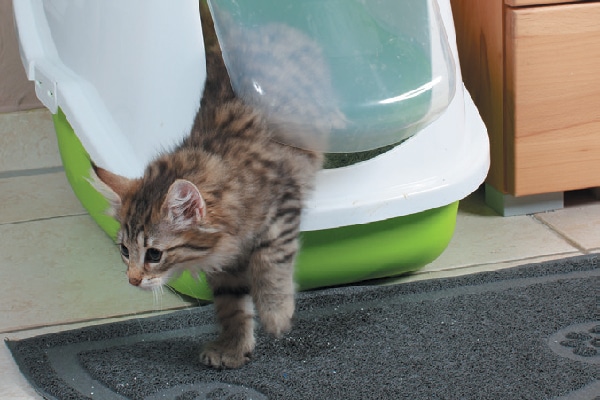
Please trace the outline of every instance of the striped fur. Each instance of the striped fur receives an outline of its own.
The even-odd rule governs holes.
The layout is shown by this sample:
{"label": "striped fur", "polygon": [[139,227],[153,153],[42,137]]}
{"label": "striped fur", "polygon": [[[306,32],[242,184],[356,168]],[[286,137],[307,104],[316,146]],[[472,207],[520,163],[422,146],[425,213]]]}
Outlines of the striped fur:
{"label": "striped fur", "polygon": [[322,165],[322,154],[280,144],[276,139],[282,135],[280,124],[271,124],[265,115],[236,97],[229,83],[216,38],[202,7],[203,23],[207,52],[207,80],[201,104],[190,135],[178,148],[159,157],[148,166],[142,179],[129,180],[94,166],[95,185],[111,201],[112,213],[121,224],[118,238],[130,283],[144,289],[153,289],[167,283],[169,279],[185,269],[205,272],[213,292],[217,317],[222,329],[218,340],[206,345],[201,355],[201,362],[214,368],[236,368],[247,362],[254,347],[254,318],[255,308],[266,331],[278,337],[290,329],[294,308],[293,268],[299,247],[298,233],[303,202],[313,185],[315,175]]}

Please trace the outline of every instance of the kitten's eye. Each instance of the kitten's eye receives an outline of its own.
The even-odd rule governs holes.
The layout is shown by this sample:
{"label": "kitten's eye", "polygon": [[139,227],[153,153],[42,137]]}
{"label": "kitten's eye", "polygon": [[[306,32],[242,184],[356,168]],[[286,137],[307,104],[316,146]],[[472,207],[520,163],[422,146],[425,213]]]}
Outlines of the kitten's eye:
{"label": "kitten's eye", "polygon": [[163,252],[157,249],[153,248],[149,248],[146,252],[145,257],[145,261],[149,263],[158,263],[160,260],[162,256]]}
{"label": "kitten's eye", "polygon": [[123,244],[121,244],[120,247],[120,251],[123,257],[128,258],[129,258],[129,251],[127,247]]}

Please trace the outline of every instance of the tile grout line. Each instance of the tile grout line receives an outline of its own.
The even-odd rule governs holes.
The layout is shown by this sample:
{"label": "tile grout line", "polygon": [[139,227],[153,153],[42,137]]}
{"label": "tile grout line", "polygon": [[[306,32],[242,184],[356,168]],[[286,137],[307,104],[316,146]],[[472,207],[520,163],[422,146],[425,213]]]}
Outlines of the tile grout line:
{"label": "tile grout line", "polygon": [[551,224],[538,217],[536,213],[531,216],[533,220],[546,227],[554,233],[558,237],[564,241],[584,254],[589,254],[591,251],[583,247],[577,242],[561,232],[557,229]]}
{"label": "tile grout line", "polygon": [[[28,326],[0,331],[0,335],[8,335],[13,334],[30,333],[35,337],[37,331],[62,327],[66,329],[77,329],[76,326],[91,326],[96,324],[109,323],[115,321],[149,317],[156,315],[165,314],[181,310],[192,309],[206,304],[188,304],[159,310],[150,310],[120,315],[116,315],[101,317],[97,317],[85,319]],[[469,274],[468,270],[471,269],[502,264],[523,263],[522,265],[529,263],[543,262],[550,257],[556,257],[557,261],[562,256],[569,257],[583,254],[581,252],[573,251],[544,255],[527,257],[519,259],[509,260],[499,263],[494,262],[474,264],[456,268],[449,268],[441,270],[428,272],[417,272],[407,275],[407,277],[412,276],[418,278],[433,279],[444,278],[444,276],[439,277],[433,276],[439,273],[444,273],[456,271],[467,271],[466,274]],[[600,249],[591,250],[589,254],[600,253]],[[393,284],[400,284],[403,282],[394,282]],[[37,334],[45,334],[41,332]]]}
{"label": "tile grout line", "polygon": [[53,167],[39,168],[19,170],[3,171],[0,172],[0,179],[5,179],[34,176],[51,174],[55,173],[64,172],[63,166],[57,166]]}
{"label": "tile grout line", "polygon": [[[566,258],[581,255],[588,255],[579,249],[574,249],[573,251],[539,255],[497,262],[486,262],[466,265],[458,267],[450,267],[433,271],[416,271],[406,276],[424,276],[439,273],[444,273],[456,271],[460,271],[477,268],[484,268],[490,266],[497,266],[505,264],[520,263],[524,263],[518,265],[523,265],[531,263],[544,262],[535,260],[546,260],[550,258],[558,257],[555,259]],[[589,253],[593,255],[593,252]]]}
{"label": "tile grout line", "polygon": [[[111,315],[103,317],[95,317],[77,320],[51,323],[40,325],[35,325],[27,326],[0,331],[0,335],[4,335],[24,333],[35,333],[35,331],[42,331],[46,329],[60,328],[64,327],[68,329],[65,330],[74,329],[78,326],[92,326],[107,323],[133,319],[151,317],[156,315],[167,314],[177,311],[185,310],[189,310],[200,306],[193,304],[189,304],[187,305],[175,306],[160,310],[150,310],[138,312],[119,315]],[[5,335],[5,340],[7,339]]]}
{"label": "tile grout line", "polygon": [[15,221],[10,222],[0,223],[0,226],[9,225],[19,225],[34,222],[38,222],[49,221],[62,218],[78,217],[82,216],[89,215],[88,213],[84,211],[85,212],[71,214],[67,214],[55,216],[40,218],[33,219],[29,220]]}
{"label": "tile grout line", "polygon": [[[15,334],[19,333],[32,332],[50,328],[76,326],[84,324],[86,326],[92,322],[92,326],[96,323],[101,324],[105,321],[120,320],[124,320],[149,317],[154,315],[195,308],[206,304],[198,304],[192,303],[159,310],[150,310],[120,315],[115,315],[103,317],[98,317],[71,321],[51,323],[40,325],[30,326],[0,331],[0,335]],[[544,255],[534,256],[500,262],[481,263],[468,265],[457,268],[448,268],[435,271],[423,272],[417,271],[405,277],[411,277],[431,279],[445,278],[433,276],[440,273],[445,273],[457,271],[467,271],[466,274],[469,274],[468,270],[476,268],[484,268],[487,266],[491,266],[503,264],[520,263],[519,265],[525,265],[529,263],[543,262],[550,257],[556,257],[557,260],[563,257],[570,257],[578,255],[585,255],[582,252],[575,251],[571,252],[564,252]],[[402,281],[392,283],[394,284],[402,284]]]}

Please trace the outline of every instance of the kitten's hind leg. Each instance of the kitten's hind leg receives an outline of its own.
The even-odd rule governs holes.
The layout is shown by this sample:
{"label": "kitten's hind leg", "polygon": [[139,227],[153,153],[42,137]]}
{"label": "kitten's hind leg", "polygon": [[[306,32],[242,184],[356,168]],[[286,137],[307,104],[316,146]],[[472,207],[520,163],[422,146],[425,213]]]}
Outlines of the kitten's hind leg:
{"label": "kitten's hind leg", "polygon": [[208,366],[219,369],[226,368],[238,368],[248,362],[255,346],[254,329],[254,310],[247,279],[227,273],[222,272],[207,274],[208,281],[213,291],[214,302],[217,318],[221,328],[220,334],[216,341],[206,344],[200,356],[201,362]]}
{"label": "kitten's hind leg", "polygon": [[297,228],[287,232],[287,236],[281,236],[276,239],[264,243],[255,250],[251,257],[250,268],[252,283],[252,297],[260,318],[263,328],[269,333],[279,337],[290,330],[295,307],[295,284],[293,280],[295,258],[299,247]]}

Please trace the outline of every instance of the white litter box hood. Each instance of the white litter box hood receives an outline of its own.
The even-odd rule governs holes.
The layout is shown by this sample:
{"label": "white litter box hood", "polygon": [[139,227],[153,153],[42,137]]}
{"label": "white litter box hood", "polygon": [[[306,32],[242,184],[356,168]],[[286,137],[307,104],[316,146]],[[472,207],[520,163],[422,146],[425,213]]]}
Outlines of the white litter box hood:
{"label": "white litter box hood", "polygon": [[[140,176],[148,162],[160,151],[171,148],[187,134],[198,106],[205,74],[201,29],[198,14],[198,0],[179,0],[172,2],[161,0],[104,0],[100,1],[44,0],[15,0],[14,4],[23,61],[30,80],[35,81],[38,96],[53,113],[62,110],[88,153],[96,163],[116,173],[130,177]],[[462,84],[455,40],[455,33],[449,0],[438,0],[439,7],[456,67],[456,91],[452,102],[439,118],[398,147],[371,160],[347,167],[322,171],[318,176],[316,190],[307,203],[302,223],[302,230],[316,230],[371,222],[415,213],[447,205],[466,197],[484,181],[489,165],[489,146],[485,127],[471,99]]]}

